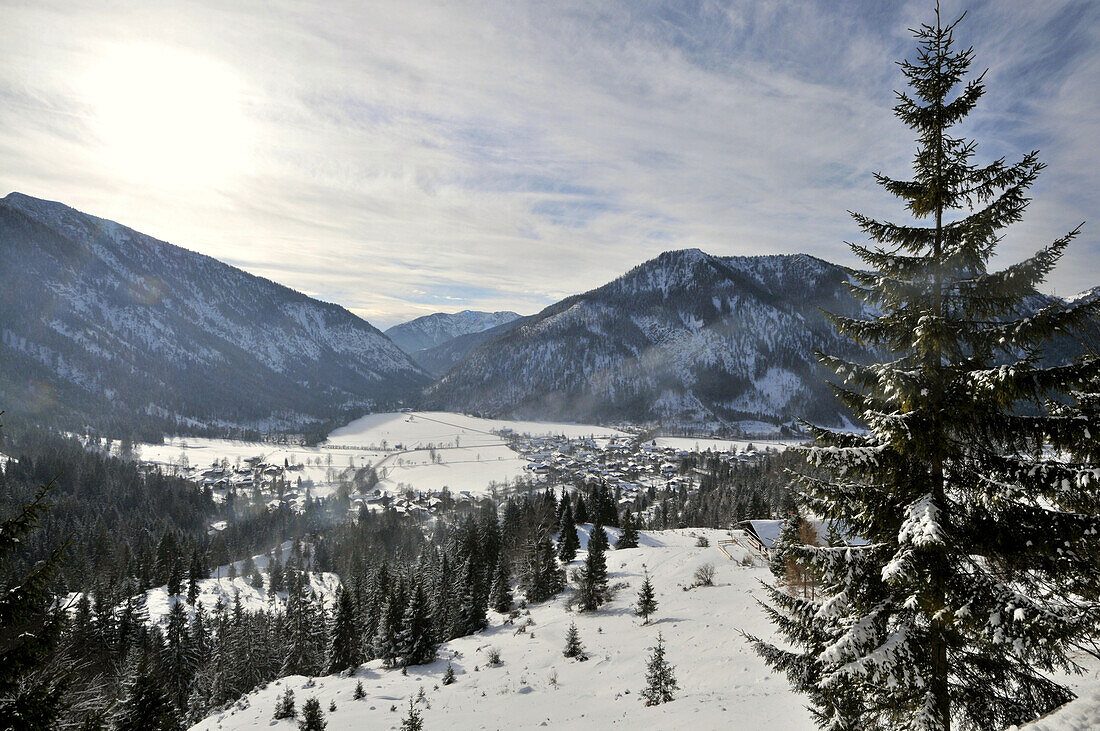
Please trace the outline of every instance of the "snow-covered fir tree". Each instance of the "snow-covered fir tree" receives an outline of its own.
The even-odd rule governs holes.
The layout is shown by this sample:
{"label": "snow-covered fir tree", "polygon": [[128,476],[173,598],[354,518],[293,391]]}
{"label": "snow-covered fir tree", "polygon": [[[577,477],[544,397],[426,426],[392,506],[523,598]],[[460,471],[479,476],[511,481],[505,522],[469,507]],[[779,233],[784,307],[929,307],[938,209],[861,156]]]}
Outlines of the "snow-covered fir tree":
{"label": "snow-covered fir tree", "polygon": [[293,689],[287,687],[282,695],[280,695],[275,707],[273,717],[276,720],[296,717],[297,713]]}
{"label": "snow-covered fir tree", "polygon": [[558,564],[550,537],[545,534],[526,547],[520,581],[521,585],[528,602],[541,602],[560,592],[565,586],[565,572]]}
{"label": "snow-covered fir tree", "polygon": [[572,507],[566,496],[563,500],[564,506],[558,526],[559,534],[558,541],[559,545],[558,556],[564,563],[569,563],[575,558],[580,544]]}
{"label": "snow-covered fir tree", "polygon": [[584,567],[581,573],[579,591],[580,607],[582,611],[596,611],[608,598],[608,580],[606,560],[606,551],[608,547],[608,538],[602,525],[598,521],[592,529],[587,548],[587,554]]}
{"label": "snow-covered fir tree", "polygon": [[987,265],[1007,226],[1020,220],[1029,200],[1027,193],[1043,166],[1033,152],[1016,162],[975,163],[976,146],[953,129],[971,112],[985,91],[983,76],[967,78],[973,55],[953,38],[959,22],[944,25],[937,19],[915,30],[919,47],[915,59],[900,64],[911,90],[899,94],[895,114],[918,135],[912,180],[875,176],[884,189],[902,199],[913,221],[887,223],[855,213],[857,224],[876,244],[851,247],[873,271],[855,274],[855,290],[877,314],[868,319],[832,317],[840,332],[883,353],[883,361],[867,366],[824,355],[821,361],[838,375],[840,399],[868,426],[866,434],[817,430],[807,457],[827,475],[802,479],[805,507],[824,518],[845,520],[868,545],[847,547],[800,546],[793,549],[820,573],[823,591],[815,600],[771,590],[772,616],[794,650],[756,642],[768,664],[787,673],[796,689],[808,693],[819,726],[829,729],[994,729],[1029,721],[1074,697],[1049,674],[1074,669],[1073,649],[1095,638],[1098,625],[1098,532],[1096,463],[1074,448],[1084,433],[1100,434],[1096,413],[1043,410],[1044,399],[1084,388],[1100,367],[1095,357],[1055,368],[1043,365],[1042,346],[1056,333],[1070,333],[1096,305],[1048,300],[1035,312],[1036,288],[1077,233],[1077,228],[1022,262],[994,272]]}
{"label": "snow-covered fir tree", "polygon": [[115,710],[112,721],[115,731],[174,731],[179,728],[176,716],[178,712],[165,689],[162,680],[151,666],[145,652],[140,649],[134,649],[129,660],[130,667],[124,686],[122,699]]}
{"label": "snow-covered fir tree", "polygon": [[649,624],[649,618],[657,611],[658,603],[655,597],[655,591],[649,576],[646,570],[643,583],[639,590],[637,597],[636,610],[637,615],[643,617],[643,624]]}
{"label": "snow-covered fir tree", "polygon": [[434,659],[437,647],[435,643],[428,602],[421,586],[418,582],[411,592],[409,601],[402,619],[402,627],[398,640],[398,651],[403,666],[424,664]]}
{"label": "snow-covered fir tree", "polygon": [[616,550],[632,548],[637,548],[639,544],[639,535],[637,525],[632,514],[628,509],[625,513],[621,522],[622,532],[615,546]]}
{"label": "snow-covered fir tree", "polygon": [[505,613],[511,611],[513,604],[513,597],[511,587],[511,578],[507,558],[502,552],[497,562],[492,585],[490,590],[489,603],[494,610],[500,613]]}
{"label": "snow-covered fir tree", "polygon": [[360,646],[358,622],[354,600],[352,592],[340,588],[337,596],[328,655],[328,673],[337,673],[357,667],[362,661]]}
{"label": "snow-covered fir tree", "polygon": [[302,705],[302,715],[298,723],[298,727],[299,731],[325,731],[327,725],[320,703],[316,697],[311,697]]}
{"label": "snow-covered fir tree", "polygon": [[675,669],[665,658],[665,650],[663,635],[659,633],[656,643],[647,662],[646,677],[646,687],[642,690],[641,695],[647,706],[659,705],[674,700],[678,685],[675,675]]}
{"label": "snow-covered fir tree", "polygon": [[580,638],[579,631],[574,622],[571,622],[567,632],[565,646],[563,650],[563,656],[567,658],[573,658],[582,661],[587,660],[587,656],[584,651],[584,646]]}

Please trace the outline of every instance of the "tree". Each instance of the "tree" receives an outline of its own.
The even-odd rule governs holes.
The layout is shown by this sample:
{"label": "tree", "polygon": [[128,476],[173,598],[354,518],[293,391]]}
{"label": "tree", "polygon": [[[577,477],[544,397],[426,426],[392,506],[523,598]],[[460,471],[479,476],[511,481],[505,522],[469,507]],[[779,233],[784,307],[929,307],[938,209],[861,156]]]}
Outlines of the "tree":
{"label": "tree", "polygon": [[176,731],[179,726],[176,716],[177,710],[170,699],[160,679],[150,666],[144,652],[135,649],[130,660],[131,668],[124,686],[123,699],[116,710],[113,719],[113,728],[117,731]]}
{"label": "tree", "polygon": [[659,633],[657,642],[647,662],[646,680],[647,684],[642,691],[642,696],[647,706],[659,705],[674,700],[674,694],[678,687],[674,672],[674,668],[665,658],[665,652],[663,636]]}
{"label": "tree", "polygon": [[401,723],[400,731],[422,731],[423,727],[423,721],[420,712],[415,708],[412,698],[409,703],[408,713]]}
{"label": "tree", "polygon": [[563,500],[564,506],[559,524],[559,545],[558,556],[563,563],[568,563],[574,559],[579,548],[579,540],[572,507],[569,503]]}
{"label": "tree", "polygon": [[505,613],[511,611],[513,604],[513,597],[511,587],[511,579],[507,559],[502,550],[499,556],[489,597],[489,604],[496,612]]}
{"label": "tree", "polygon": [[571,622],[566,637],[566,643],[563,652],[563,656],[567,658],[574,658],[580,661],[583,661],[588,659],[584,651],[584,647],[579,635],[579,632],[574,622]]}
{"label": "tree", "polygon": [[279,698],[276,704],[273,717],[276,720],[296,717],[297,714],[293,690],[288,686]]}
{"label": "tree", "polygon": [[565,585],[564,570],[558,565],[550,538],[545,534],[526,549],[520,580],[521,584],[528,602],[539,602],[547,599],[561,591]]}
{"label": "tree", "polygon": [[404,666],[425,664],[434,659],[437,649],[434,639],[434,632],[431,622],[430,610],[421,585],[418,583],[410,594],[410,599],[403,616],[401,629],[398,639],[398,653]]}
{"label": "tree", "polygon": [[779,534],[768,552],[769,569],[777,579],[782,580],[787,574],[788,568],[794,548],[803,544],[801,537],[801,530],[804,520],[797,511],[793,511],[783,522]]}
{"label": "tree", "polygon": [[622,532],[615,546],[616,550],[623,549],[634,548],[638,548],[639,535],[637,527],[632,514],[630,511],[626,511],[622,521]]}
{"label": "tree", "polygon": [[868,428],[859,434],[809,427],[817,442],[805,454],[822,471],[800,479],[805,507],[826,519],[844,520],[868,545],[839,548],[800,546],[792,550],[822,577],[819,597],[791,597],[770,589],[771,615],[795,651],[756,641],[762,656],[810,697],[818,724],[831,728],[990,729],[1025,723],[1074,697],[1066,687],[1050,679],[1050,672],[1075,668],[1069,652],[1097,635],[1100,534],[1096,510],[1078,511],[1097,490],[1097,480],[1083,476],[1096,464],[1059,459],[1081,433],[1100,434],[1096,414],[1065,415],[1041,406],[1048,396],[1063,402],[1100,370],[1094,356],[1063,366],[1044,366],[1041,351],[1055,333],[1070,333],[1098,308],[1095,303],[1068,304],[1038,297],[1036,289],[1078,232],[1078,228],[1021,262],[993,272],[988,265],[1006,227],[1022,219],[1029,189],[1043,167],[1034,151],[1014,162],[975,163],[976,144],[954,131],[985,93],[983,77],[967,79],[974,52],[955,44],[957,21],[946,26],[937,19],[916,29],[917,59],[900,64],[911,90],[897,95],[896,114],[918,137],[912,180],[874,176],[887,191],[902,199],[913,220],[894,224],[855,213],[855,222],[876,244],[851,246],[872,271],[854,274],[854,291],[869,307],[830,316],[839,331],[883,356],[871,366],[824,354],[819,359],[838,376],[837,394]]}
{"label": "tree", "polygon": [[362,681],[358,681],[354,690],[353,695],[353,700],[359,700],[364,699],[366,695],[364,687]]}
{"label": "tree", "polygon": [[453,665],[449,662],[446,670],[442,679],[442,685],[448,685],[455,683],[455,675]]}
{"label": "tree", "polygon": [[580,605],[581,611],[595,611],[608,599],[608,579],[606,562],[607,536],[601,524],[597,522],[593,527],[588,544],[584,568],[582,572],[579,590]]}
{"label": "tree", "polygon": [[336,610],[331,631],[328,671],[331,674],[358,667],[362,662],[358,632],[358,620],[352,593],[340,587],[336,601]]}
{"label": "tree", "polygon": [[302,711],[302,717],[298,722],[298,727],[299,731],[325,731],[327,725],[319,702],[316,697],[312,697],[303,704]]}
{"label": "tree", "polygon": [[655,597],[655,592],[649,576],[648,571],[646,571],[643,583],[639,590],[636,607],[636,613],[643,618],[643,624],[648,624],[650,616],[655,613],[658,603]]}
{"label": "tree", "polygon": [[[0,728],[45,729],[53,727],[63,707],[64,679],[43,671],[56,645],[61,626],[61,617],[51,609],[52,600],[49,583],[59,564],[65,545],[54,550],[48,559],[37,564],[26,574],[0,586]],[[0,559],[7,561],[10,556],[38,526],[40,520],[49,507],[46,498],[53,486],[52,482],[40,488],[32,501],[24,505],[18,514],[0,523]]]}

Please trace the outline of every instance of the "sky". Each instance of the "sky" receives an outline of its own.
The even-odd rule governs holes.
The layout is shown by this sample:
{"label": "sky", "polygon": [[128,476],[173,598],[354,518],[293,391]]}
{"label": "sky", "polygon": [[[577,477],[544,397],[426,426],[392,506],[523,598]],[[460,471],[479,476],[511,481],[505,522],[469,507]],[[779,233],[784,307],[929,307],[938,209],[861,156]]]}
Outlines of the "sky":
{"label": "sky", "polygon": [[[436,311],[509,309],[528,315],[563,297],[601,285],[664,250],[691,248],[727,255],[806,252],[837,263],[856,265],[844,242],[862,240],[847,211],[903,221],[899,203],[874,185],[872,171],[905,177],[915,148],[911,132],[893,117],[894,91],[904,86],[896,61],[914,54],[910,28],[933,19],[934,2],[603,0],[423,2],[419,0],[54,2],[0,0],[0,196],[12,191],[60,201],[349,308],[380,328]],[[962,130],[979,140],[978,160],[1013,159],[1038,148],[1046,165],[1025,221],[1007,230],[998,265],[1026,256],[1084,220],[1087,225],[1045,288],[1063,296],[1100,284],[1100,27],[1100,3],[1083,0],[994,0],[965,3],[943,0],[945,17],[968,11],[957,38],[976,49],[975,71],[987,70],[987,95]]]}

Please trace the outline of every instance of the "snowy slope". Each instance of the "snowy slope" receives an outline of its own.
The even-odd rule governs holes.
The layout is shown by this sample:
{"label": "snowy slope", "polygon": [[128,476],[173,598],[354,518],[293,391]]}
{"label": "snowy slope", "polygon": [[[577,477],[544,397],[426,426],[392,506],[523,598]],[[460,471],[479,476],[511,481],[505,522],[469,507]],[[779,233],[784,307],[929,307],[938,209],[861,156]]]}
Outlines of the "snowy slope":
{"label": "snowy slope", "polygon": [[[791,692],[785,679],[769,671],[739,634],[739,630],[771,636],[770,626],[755,601],[760,594],[758,580],[770,576],[765,568],[747,568],[729,559],[714,545],[724,532],[701,529],[642,533],[642,548],[608,552],[611,583],[621,585],[614,600],[596,613],[578,614],[565,609],[568,593],[530,609],[531,626],[524,632],[515,631],[528,617],[505,626],[500,615],[490,612],[491,627],[481,633],[444,644],[435,663],[409,668],[407,677],[371,661],[350,677],[332,676],[311,680],[296,675],[268,685],[194,727],[200,729],[295,729],[294,721],[272,721],[275,699],[289,685],[299,705],[314,695],[320,700],[330,730],[399,727],[407,701],[423,689],[425,729],[641,728],[664,729],[781,729],[792,731],[814,728],[802,699]],[[641,700],[646,659],[659,631],[665,638],[668,660],[674,665],[681,692],[672,703],[646,708]],[[650,626],[643,626],[630,608],[647,567],[655,586],[659,608]],[[571,620],[576,622],[590,659],[580,664],[561,655],[565,632]],[[697,565],[712,561],[716,568],[716,586],[683,591]],[[503,663],[498,667],[486,666],[486,649],[499,648]],[[452,686],[440,685],[449,660],[458,678]],[[357,682],[362,682],[368,696],[358,702],[351,697]],[[696,535],[708,535],[712,548],[695,547]],[[328,713],[329,701],[336,701],[337,711]]]}
{"label": "snowy slope", "polygon": [[457,313],[437,313],[417,318],[411,321],[394,326],[385,331],[386,335],[405,352],[410,353],[440,345],[459,336],[482,332],[514,320],[520,317],[517,313],[508,311],[486,312],[464,310]]}
{"label": "snowy slope", "polygon": [[50,413],[79,427],[89,424],[126,435],[134,427],[206,424],[286,427],[363,412],[372,404],[402,398],[424,386],[429,378],[377,329],[341,307],[319,301],[217,261],[59,204],[13,193],[0,200],[0,350],[5,368],[0,373],[0,400],[11,413]]}

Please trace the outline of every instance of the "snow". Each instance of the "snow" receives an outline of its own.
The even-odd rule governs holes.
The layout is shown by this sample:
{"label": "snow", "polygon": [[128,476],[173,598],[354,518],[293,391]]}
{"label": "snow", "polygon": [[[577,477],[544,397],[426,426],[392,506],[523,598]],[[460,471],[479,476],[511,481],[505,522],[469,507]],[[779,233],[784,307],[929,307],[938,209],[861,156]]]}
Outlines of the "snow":
{"label": "snow", "polygon": [[1007,731],[1015,731],[1019,728],[1023,731],[1093,731],[1100,727],[1100,671],[1093,670],[1084,678],[1073,678],[1069,684],[1079,694],[1078,698],[1040,719],[1021,727],[1013,726]]}
{"label": "snow", "polygon": [[798,440],[730,440],[688,437],[657,437],[655,440],[658,446],[687,450],[695,452],[744,452],[750,447],[760,450],[771,448],[781,452],[791,446],[796,446],[802,442]]}
{"label": "snow", "polygon": [[286,473],[290,483],[298,477],[313,482],[312,495],[324,498],[333,492],[338,474],[350,466],[358,468],[371,464],[379,473],[381,489],[393,494],[407,490],[438,492],[445,488],[454,493],[486,494],[494,487],[530,476],[527,459],[509,447],[506,439],[497,433],[507,429],[519,434],[562,435],[572,438],[627,436],[626,432],[607,427],[562,423],[483,419],[454,413],[409,411],[367,415],[333,431],[326,441],[314,447],[234,440],[185,437],[168,438],[163,444],[140,444],[135,447],[136,458],[172,470],[184,465],[205,469],[218,460],[227,459],[232,466],[256,457],[271,465],[302,465],[302,469]]}
{"label": "snow", "polygon": [[[596,613],[578,614],[564,607],[570,592],[530,609],[532,624],[524,633],[516,631],[526,616],[507,626],[500,615],[490,612],[490,627],[479,634],[445,643],[433,664],[410,667],[406,678],[397,670],[384,670],[377,661],[366,664],[349,677],[332,676],[311,680],[295,675],[270,684],[197,725],[196,729],[295,729],[294,721],[272,721],[275,699],[289,685],[299,705],[314,695],[320,700],[330,730],[398,727],[408,703],[422,687],[427,703],[420,705],[426,728],[526,729],[531,728],[762,728],[795,731],[814,728],[803,698],[792,693],[785,678],[770,671],[741,636],[740,631],[772,638],[772,627],[755,601],[762,593],[758,582],[771,576],[765,567],[740,565],[746,551],[736,546],[728,547],[736,560],[728,560],[716,544],[730,535],[718,530],[686,529],[642,533],[642,548],[607,552],[611,584],[623,584],[612,601]],[[641,700],[646,660],[660,631],[681,690],[672,703],[647,708]],[[659,606],[650,626],[643,626],[631,609],[646,568],[654,584]],[[578,663],[561,655],[569,622],[575,621],[590,660]],[[708,561],[716,566],[715,586],[684,591],[697,567]],[[440,684],[449,659],[453,664],[457,682],[446,687]],[[499,648],[503,665],[486,666],[486,650]],[[356,702],[351,695],[360,680],[368,695]],[[707,536],[712,547],[695,547],[698,536]],[[330,701],[336,701],[337,711],[327,712]]]}

